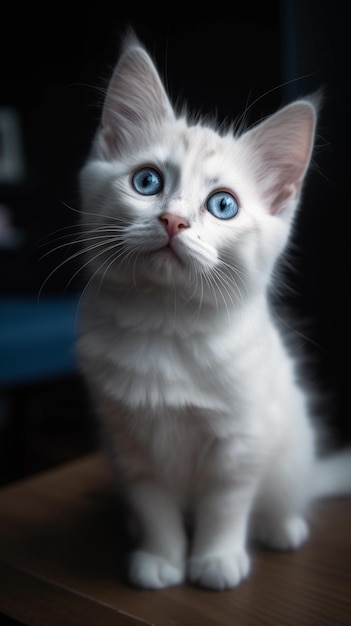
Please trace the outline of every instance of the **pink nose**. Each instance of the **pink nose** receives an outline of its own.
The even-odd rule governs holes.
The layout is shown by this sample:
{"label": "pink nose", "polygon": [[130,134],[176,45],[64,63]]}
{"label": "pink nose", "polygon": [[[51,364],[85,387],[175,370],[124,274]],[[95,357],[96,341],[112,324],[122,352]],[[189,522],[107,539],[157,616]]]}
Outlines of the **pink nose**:
{"label": "pink nose", "polygon": [[180,230],[190,227],[188,221],[182,217],[175,215],[171,213],[166,212],[161,215],[159,219],[163,224],[169,237],[171,238],[177,234],[178,234]]}

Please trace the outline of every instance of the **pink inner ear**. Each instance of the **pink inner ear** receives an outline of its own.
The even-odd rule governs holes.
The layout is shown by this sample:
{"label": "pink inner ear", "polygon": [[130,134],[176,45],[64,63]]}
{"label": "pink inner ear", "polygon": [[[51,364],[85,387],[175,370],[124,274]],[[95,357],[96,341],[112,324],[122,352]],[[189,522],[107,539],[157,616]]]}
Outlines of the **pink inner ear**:
{"label": "pink inner ear", "polygon": [[267,171],[268,175],[266,180],[262,180],[264,190],[264,194],[268,202],[269,211],[274,214],[279,212],[285,205],[289,199],[297,198],[302,184],[305,167],[305,162],[300,159],[292,157],[290,163],[284,163],[283,156],[281,161],[277,166],[277,159],[271,159],[271,162],[267,164]]}
{"label": "pink inner ear", "polygon": [[270,213],[274,214],[278,213],[287,201],[288,199],[292,197],[297,190],[294,185],[286,185],[279,189],[276,195],[274,200],[270,202]]}
{"label": "pink inner ear", "polygon": [[261,190],[270,212],[276,213],[283,209],[290,198],[297,198],[309,164],[314,138],[316,112],[312,104],[308,101],[299,101],[287,106],[270,117],[247,133],[247,137],[244,136],[244,141],[248,140],[249,149],[254,155],[253,163]]}
{"label": "pink inner ear", "polygon": [[110,158],[119,153],[137,148],[139,144],[145,142],[149,137],[153,138],[155,130],[164,120],[175,116],[172,107],[153,62],[141,45],[133,43],[123,54],[113,73],[108,89],[102,112],[102,126],[100,130],[100,136],[96,144],[98,149],[104,157]]}

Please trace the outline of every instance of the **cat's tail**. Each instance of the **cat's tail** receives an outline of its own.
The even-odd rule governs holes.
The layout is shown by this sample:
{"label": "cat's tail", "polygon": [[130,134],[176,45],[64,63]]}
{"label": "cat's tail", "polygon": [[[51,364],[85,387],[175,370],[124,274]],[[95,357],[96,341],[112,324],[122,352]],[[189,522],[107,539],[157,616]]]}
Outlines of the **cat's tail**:
{"label": "cat's tail", "polygon": [[351,496],[351,450],[349,447],[347,450],[335,453],[322,459],[318,459],[313,473],[312,486],[312,496],[315,498],[322,498],[342,496]]}

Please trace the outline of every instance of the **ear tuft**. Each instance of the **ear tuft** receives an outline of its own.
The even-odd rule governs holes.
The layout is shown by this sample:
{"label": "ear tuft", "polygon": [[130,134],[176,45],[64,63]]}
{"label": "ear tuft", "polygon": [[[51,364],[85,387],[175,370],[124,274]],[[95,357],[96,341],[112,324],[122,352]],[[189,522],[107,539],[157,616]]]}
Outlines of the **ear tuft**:
{"label": "ear tuft", "polygon": [[102,156],[108,159],[136,147],[152,137],[154,131],[165,120],[174,117],[174,113],[158,72],[150,56],[133,31],[129,29],[123,40],[121,55],[110,80],[102,112],[101,126],[95,145]]}
{"label": "ear tuft", "polygon": [[271,213],[276,213],[284,209],[293,200],[297,202],[303,181],[309,165],[313,148],[317,116],[317,108],[312,99],[304,99],[291,103],[253,128],[243,135],[243,141],[247,144],[252,155],[252,164],[265,201]]}

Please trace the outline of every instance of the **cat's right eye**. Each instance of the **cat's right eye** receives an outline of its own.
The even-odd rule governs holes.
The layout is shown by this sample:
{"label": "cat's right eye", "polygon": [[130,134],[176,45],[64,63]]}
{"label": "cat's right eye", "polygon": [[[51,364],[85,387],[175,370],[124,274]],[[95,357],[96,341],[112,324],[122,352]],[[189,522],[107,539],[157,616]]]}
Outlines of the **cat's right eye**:
{"label": "cat's right eye", "polygon": [[151,195],[155,195],[161,192],[163,188],[163,179],[161,175],[158,171],[151,167],[143,167],[135,172],[132,178],[132,186],[139,194],[148,196]]}

